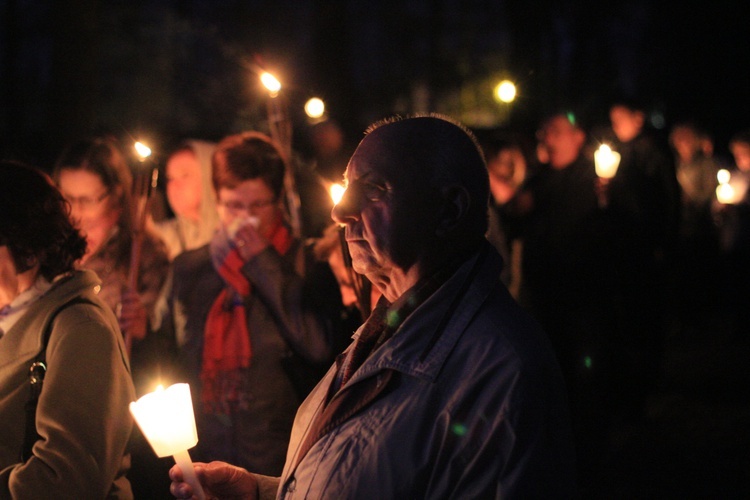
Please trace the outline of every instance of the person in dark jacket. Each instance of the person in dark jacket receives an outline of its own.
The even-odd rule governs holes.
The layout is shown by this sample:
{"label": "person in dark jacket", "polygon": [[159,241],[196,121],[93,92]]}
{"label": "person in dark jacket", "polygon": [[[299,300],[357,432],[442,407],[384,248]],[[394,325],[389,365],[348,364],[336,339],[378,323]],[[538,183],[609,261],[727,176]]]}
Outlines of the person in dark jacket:
{"label": "person in dark jacket", "polygon": [[[199,464],[196,471],[208,494],[222,498],[551,498],[574,498],[576,493],[571,440],[563,381],[554,354],[540,327],[517,305],[499,279],[502,259],[485,237],[489,196],[488,173],[474,136],[457,123],[437,115],[383,121],[372,126],[348,163],[346,177],[348,188],[332,213],[335,221],[344,226],[355,272],[365,275],[384,294],[352,343],[299,408],[282,477],[262,476],[225,463]],[[193,492],[175,465],[171,493],[180,498],[190,498]]]}
{"label": "person in dark jacket", "polygon": [[193,456],[199,460],[227,460],[266,474],[281,474],[296,407],[325,371],[334,354],[333,349],[341,300],[336,280],[326,263],[308,261],[302,241],[293,237],[284,216],[282,194],[285,163],[277,146],[265,135],[253,131],[225,137],[218,145],[212,160],[212,182],[217,197],[220,225],[209,244],[182,253],[174,261],[170,281],[164,293],[167,299],[163,330],[175,339],[178,349],[178,365],[183,379],[190,383],[196,401],[199,442]]}

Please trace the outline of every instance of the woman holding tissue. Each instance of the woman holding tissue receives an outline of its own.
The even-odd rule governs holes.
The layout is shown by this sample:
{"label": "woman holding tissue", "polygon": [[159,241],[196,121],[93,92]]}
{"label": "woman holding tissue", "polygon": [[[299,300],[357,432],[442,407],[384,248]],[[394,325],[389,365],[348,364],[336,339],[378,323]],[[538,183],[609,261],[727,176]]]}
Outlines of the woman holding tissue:
{"label": "woman holding tissue", "polygon": [[293,237],[284,217],[283,198],[284,160],[274,143],[262,133],[247,132],[227,137],[219,143],[212,161],[212,181],[217,197],[220,225],[209,245],[180,254],[173,263],[173,273],[167,291],[168,312],[164,324],[174,335],[179,348],[179,363],[194,395],[199,442],[191,454],[197,461],[226,460],[265,474],[279,474],[283,466],[290,431],[297,407],[314,380],[299,380],[304,368],[329,365],[333,355],[332,349],[341,300],[336,281],[327,265],[309,259],[302,242]]}
{"label": "woman holding tissue", "polygon": [[86,241],[68,218],[69,206],[49,178],[38,170],[16,163],[0,162],[0,340],[0,499],[73,498],[77,499],[134,498],[126,474],[131,461],[125,449],[133,426],[127,406],[135,397],[123,341],[114,314],[98,296],[102,283],[92,271],[74,271],[74,262],[82,257],[86,249]]}

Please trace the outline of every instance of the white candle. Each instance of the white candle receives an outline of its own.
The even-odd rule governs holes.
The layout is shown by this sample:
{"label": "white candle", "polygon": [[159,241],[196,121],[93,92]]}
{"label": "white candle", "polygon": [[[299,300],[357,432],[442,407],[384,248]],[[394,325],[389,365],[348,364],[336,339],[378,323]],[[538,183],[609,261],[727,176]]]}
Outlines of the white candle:
{"label": "white candle", "polygon": [[173,456],[183,473],[185,481],[192,486],[195,496],[201,500],[205,498],[203,490],[197,478],[187,450],[195,446],[198,441],[197,432],[190,393],[189,384],[173,384],[165,390],[160,385],[155,392],[144,395],[136,401],[130,403],[130,412],[158,457]]}
{"label": "white candle", "polygon": [[597,176],[604,179],[610,179],[614,177],[618,168],[620,160],[620,154],[614,151],[606,144],[602,144],[594,154],[595,160],[595,167]]}

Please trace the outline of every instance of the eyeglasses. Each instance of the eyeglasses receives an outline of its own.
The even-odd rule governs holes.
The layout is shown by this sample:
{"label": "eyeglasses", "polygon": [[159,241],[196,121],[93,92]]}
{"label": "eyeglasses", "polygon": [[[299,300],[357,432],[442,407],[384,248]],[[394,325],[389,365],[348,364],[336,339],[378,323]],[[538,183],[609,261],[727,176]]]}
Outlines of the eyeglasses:
{"label": "eyeglasses", "polygon": [[260,200],[249,203],[243,203],[239,201],[219,201],[219,205],[224,207],[228,212],[234,215],[243,212],[252,213],[259,210],[274,204],[277,199],[269,199],[267,200]]}
{"label": "eyeglasses", "polygon": [[102,194],[96,197],[92,197],[84,196],[77,197],[64,194],[63,196],[68,202],[71,206],[78,205],[81,210],[89,210],[97,206],[112,193],[108,190]]}

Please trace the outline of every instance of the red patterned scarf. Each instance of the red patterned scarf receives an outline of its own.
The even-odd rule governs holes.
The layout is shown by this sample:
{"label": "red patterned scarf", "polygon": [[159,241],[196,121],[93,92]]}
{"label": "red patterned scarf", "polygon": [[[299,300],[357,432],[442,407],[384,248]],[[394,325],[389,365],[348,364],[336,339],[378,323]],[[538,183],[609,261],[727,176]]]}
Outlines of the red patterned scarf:
{"label": "red patterned scarf", "polygon": [[[202,400],[205,412],[216,414],[229,414],[240,403],[243,371],[249,367],[252,355],[252,349],[248,327],[246,303],[252,289],[251,284],[242,272],[242,268],[245,264],[237,249],[233,247],[224,230],[218,230],[215,235],[210,247],[214,267],[227,285],[216,298],[209,312],[204,330],[204,339],[201,376],[202,386]],[[292,239],[289,231],[280,218],[266,236],[273,247],[279,254],[284,255],[291,247]]]}

